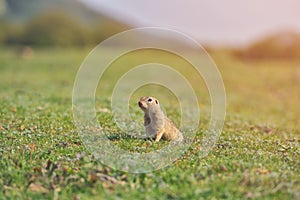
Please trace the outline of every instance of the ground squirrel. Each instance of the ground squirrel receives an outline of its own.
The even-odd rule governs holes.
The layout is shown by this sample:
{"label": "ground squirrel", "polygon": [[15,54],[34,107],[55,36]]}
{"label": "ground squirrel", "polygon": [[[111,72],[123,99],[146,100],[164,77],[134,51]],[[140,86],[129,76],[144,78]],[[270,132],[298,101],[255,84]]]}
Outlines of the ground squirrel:
{"label": "ground squirrel", "polygon": [[150,97],[142,97],[138,103],[139,107],[143,110],[144,114],[144,124],[146,131],[146,135],[147,137],[151,137],[155,136],[155,142],[158,142],[161,138],[165,140],[172,141],[182,141],[183,139],[182,133],[180,132],[174,124],[164,113],[161,109],[159,103],[159,102],[156,98]]}

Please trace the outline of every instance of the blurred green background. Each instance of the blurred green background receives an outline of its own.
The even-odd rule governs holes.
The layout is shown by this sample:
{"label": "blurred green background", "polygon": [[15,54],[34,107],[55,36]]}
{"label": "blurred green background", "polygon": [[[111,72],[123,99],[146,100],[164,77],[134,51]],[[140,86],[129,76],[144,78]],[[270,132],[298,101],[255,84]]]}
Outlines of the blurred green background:
{"label": "blurred green background", "polygon": [[78,47],[93,45],[97,44],[111,35],[129,28],[129,26],[88,8],[84,4],[77,1],[69,0],[53,0],[49,1],[45,0],[33,0],[27,1],[21,0],[1,0],[0,7],[0,44],[7,46],[16,45],[23,45],[39,47],[52,46],[80,46]]}

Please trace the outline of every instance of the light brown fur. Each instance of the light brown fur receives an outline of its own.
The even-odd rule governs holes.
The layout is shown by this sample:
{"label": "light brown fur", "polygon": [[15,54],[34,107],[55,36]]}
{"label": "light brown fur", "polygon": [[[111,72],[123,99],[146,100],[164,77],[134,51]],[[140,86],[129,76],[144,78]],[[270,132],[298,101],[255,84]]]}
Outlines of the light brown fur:
{"label": "light brown fur", "polygon": [[144,124],[146,131],[147,138],[148,137],[155,137],[155,142],[158,142],[161,138],[168,141],[182,141],[183,139],[182,133],[178,130],[174,123],[164,114],[160,107],[159,102],[156,98],[152,97],[142,97],[138,103],[140,108],[144,111]]}

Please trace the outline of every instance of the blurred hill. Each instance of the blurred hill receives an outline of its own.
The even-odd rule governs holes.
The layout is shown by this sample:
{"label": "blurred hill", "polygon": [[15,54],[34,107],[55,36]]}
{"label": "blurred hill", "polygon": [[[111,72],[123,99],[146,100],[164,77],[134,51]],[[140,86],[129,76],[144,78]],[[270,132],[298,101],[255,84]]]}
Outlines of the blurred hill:
{"label": "blurred hill", "polygon": [[107,23],[114,24],[117,26],[123,26],[124,24],[110,18],[97,12],[92,10],[87,7],[82,3],[76,0],[32,0],[28,1],[24,0],[3,0],[6,4],[5,9],[4,19],[7,21],[21,22],[25,22],[36,16],[41,15],[46,12],[52,11],[65,13],[66,15],[83,23],[93,24],[98,23]]}
{"label": "blurred hill", "polygon": [[0,0],[0,26],[1,30],[0,37],[0,43],[8,45],[36,45],[40,46],[51,45],[56,45],[60,46],[69,45],[86,45],[99,43],[101,41],[114,34],[126,30],[130,26],[104,15],[89,8],[81,2],[77,0],[4,0]]}
{"label": "blurred hill", "polygon": [[234,53],[238,58],[246,60],[271,59],[300,59],[300,34],[295,33],[291,32],[282,32],[262,39],[254,43],[245,49],[237,50]]}

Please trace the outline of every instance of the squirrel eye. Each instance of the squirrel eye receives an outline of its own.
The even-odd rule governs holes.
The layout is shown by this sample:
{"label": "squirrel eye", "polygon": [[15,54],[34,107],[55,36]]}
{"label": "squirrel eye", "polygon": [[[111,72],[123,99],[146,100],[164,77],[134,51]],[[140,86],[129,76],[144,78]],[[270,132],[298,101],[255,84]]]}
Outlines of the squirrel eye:
{"label": "squirrel eye", "polygon": [[149,100],[148,98],[148,102],[152,102],[152,101],[151,97]]}

